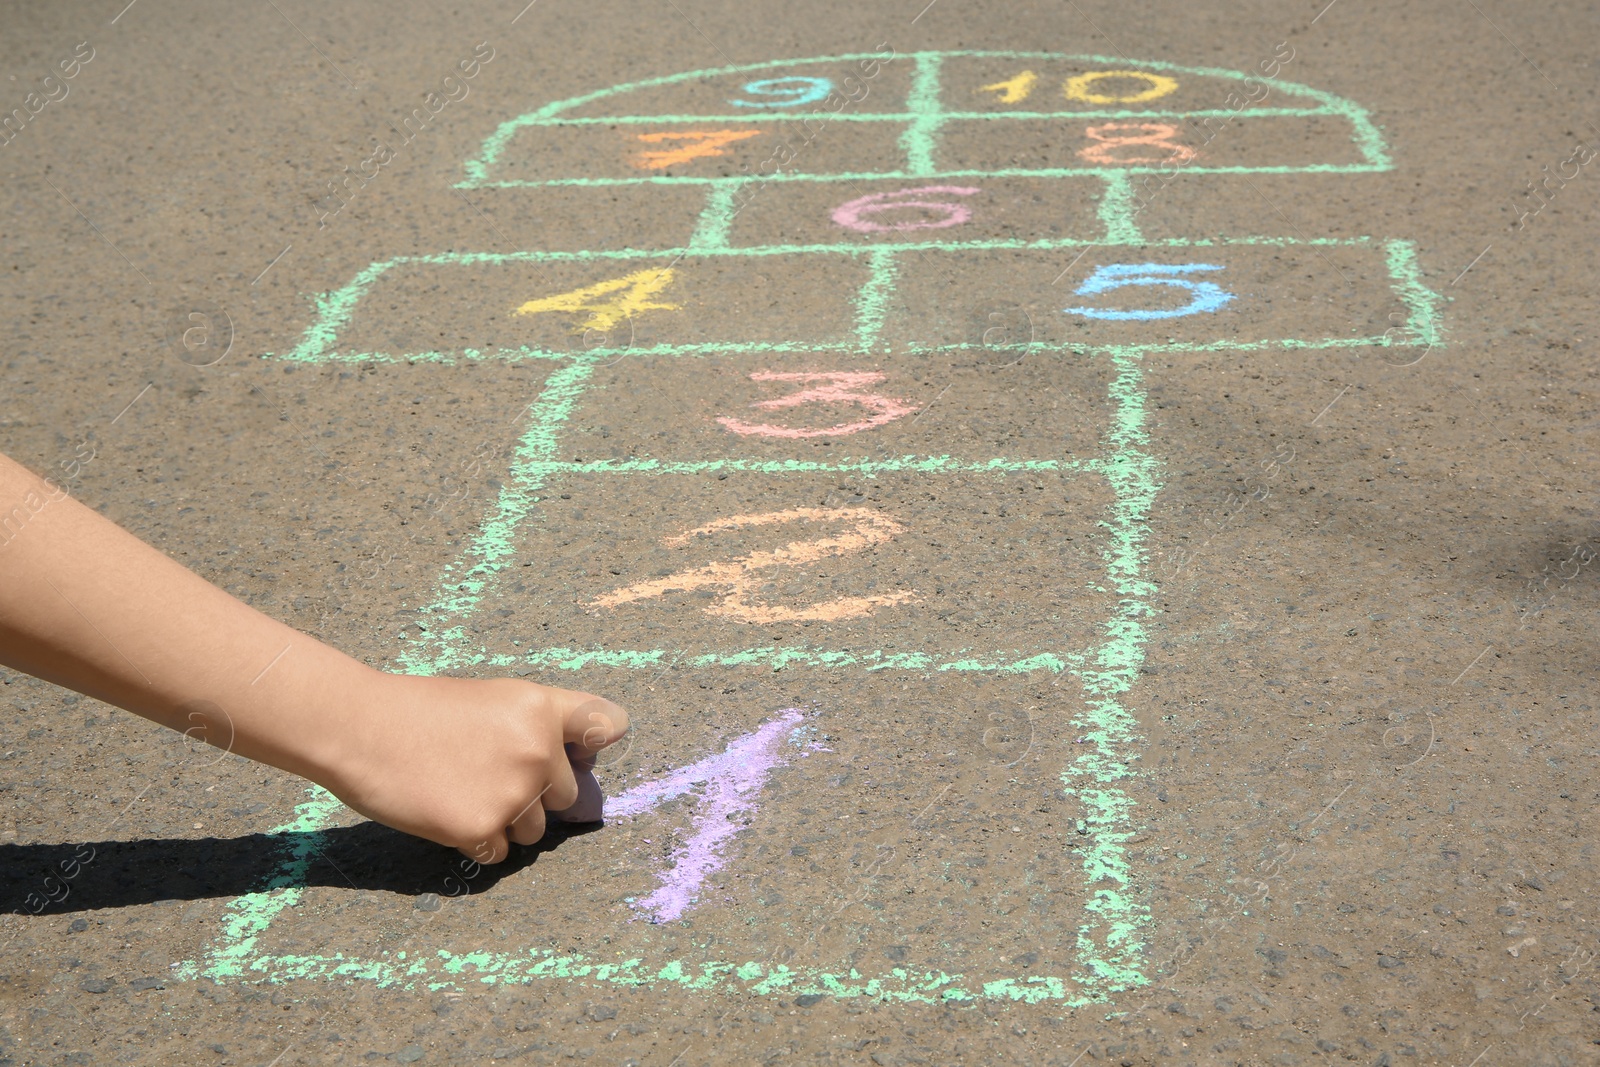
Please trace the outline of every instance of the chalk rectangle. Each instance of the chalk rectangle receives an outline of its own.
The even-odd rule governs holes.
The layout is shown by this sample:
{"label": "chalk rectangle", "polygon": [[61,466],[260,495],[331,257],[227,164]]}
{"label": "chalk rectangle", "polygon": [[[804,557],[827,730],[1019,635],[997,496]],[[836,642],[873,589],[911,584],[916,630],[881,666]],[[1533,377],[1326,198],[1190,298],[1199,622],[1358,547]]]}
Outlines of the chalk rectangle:
{"label": "chalk rectangle", "polygon": [[[1325,105],[1314,94],[1257,76],[1248,82],[1240,72],[1219,70],[1212,73],[1173,70],[1165,64],[1067,57],[970,55],[944,57],[939,65],[941,110],[947,114],[981,113],[999,120],[1046,114],[1065,120],[1083,118],[1160,121],[1171,114],[1275,108],[1316,109]],[[1266,55],[1263,69],[1282,71],[1287,68]]]}
{"label": "chalk rectangle", "polygon": [[868,273],[861,260],[839,256],[765,256],[753,272],[746,263],[684,255],[571,257],[556,253],[527,255],[443,255],[396,262],[373,278],[352,308],[334,343],[341,354],[377,352],[397,357],[422,352],[450,358],[523,358],[529,354],[570,356],[700,344],[771,344],[817,334],[823,327],[806,303],[820,298],[844,312],[825,321],[840,333],[833,343],[844,343],[850,325],[849,310]]}
{"label": "chalk rectangle", "polygon": [[[753,169],[768,155],[771,133],[755,123],[742,121],[729,123],[639,125],[587,124],[530,125],[519,129],[504,150],[495,170],[496,180],[518,182],[561,182],[584,186],[605,184],[605,180],[684,177],[725,178],[742,174],[741,166]],[[680,156],[682,162],[666,162]]]}
{"label": "chalk rectangle", "polygon": [[912,63],[908,57],[889,58],[889,49],[877,54],[866,53],[854,58],[837,58],[769,64],[730,73],[696,72],[693,77],[675,76],[618,87],[562,111],[560,116],[629,121],[657,116],[702,121],[710,117],[794,121],[838,114],[866,116],[902,112],[911,87]]}
{"label": "chalk rectangle", "polygon": [[[973,309],[992,306],[996,325],[1008,328],[989,335],[993,342],[1015,343],[1027,336],[1040,345],[1082,349],[1106,345],[1229,344],[1270,342],[1285,345],[1355,344],[1382,334],[1390,313],[1403,306],[1393,289],[1384,245],[1374,242],[1304,242],[1267,239],[1259,243],[1189,242],[1179,247],[1107,245],[1076,250],[968,252],[956,256],[935,251],[899,259],[896,304],[886,315],[883,335],[888,342],[916,347],[971,343]],[[1008,279],[1001,289],[993,278]]]}
{"label": "chalk rectangle", "polygon": [[773,184],[749,199],[730,228],[730,244],[742,248],[776,244],[869,246],[879,244],[937,244],[976,241],[1099,240],[1105,228],[1096,213],[1104,181],[1092,175],[1065,179],[990,178],[901,178],[836,182]]}
{"label": "chalk rectangle", "polygon": [[605,188],[620,183],[692,183],[745,178],[756,180],[777,176],[778,180],[899,170],[903,160],[897,144],[906,122],[859,122],[832,117],[803,119],[784,116],[729,117],[710,121],[632,121],[614,124],[565,122],[527,126],[517,130],[500,157],[493,174],[495,182]]}
{"label": "chalk rectangle", "polygon": [[1269,171],[1327,169],[1337,167],[1369,169],[1348,117],[1329,114],[1253,115],[1246,111],[1237,116],[1135,116],[1123,118],[1033,119],[1005,123],[1005,139],[995,137],[995,119],[947,119],[941,126],[937,161],[941,170],[998,172],[1103,169],[1139,171],[1226,168]]}
{"label": "chalk rectangle", "polygon": [[[1110,422],[1109,368],[1104,361],[1055,352],[1028,352],[999,343],[1009,310],[974,307],[968,326],[973,337],[989,336],[994,348],[939,357],[816,347],[796,352],[749,350],[698,356],[628,356],[592,370],[589,387],[562,436],[558,458],[575,466],[601,464],[615,470],[821,470],[852,464],[924,471],[979,469],[992,460],[1009,469],[1036,465],[1049,469],[1071,469],[1092,459]],[[684,399],[667,411],[658,401],[662,393]],[[839,375],[853,375],[842,388],[835,385]],[[759,273],[747,284],[760,287]]]}
{"label": "chalk rectangle", "polygon": [[[901,674],[881,674],[832,685],[754,668],[717,672],[717,685],[704,689],[673,673],[639,708],[625,751],[604,753],[598,774],[610,798],[632,798],[777,721],[779,766],[746,793],[725,832],[718,865],[696,881],[682,920],[655,925],[643,910],[687,856],[702,812],[716,813],[716,783],[699,783],[654,805],[618,803],[600,833],[553,837],[543,856],[519,849],[505,865],[478,869],[446,850],[365,821],[287,838],[312,857],[294,899],[345,906],[284,907],[268,929],[252,932],[248,956],[210,963],[275,976],[344,978],[393,972],[403,980],[477,982],[480,968],[509,984],[530,980],[525,964],[560,955],[539,973],[551,977],[612,975],[670,982],[678,967],[695,976],[702,961],[730,961],[751,984],[781,965],[802,976],[859,974],[895,988],[895,973],[936,1001],[951,978],[981,992],[978,982],[1000,977],[1040,981],[1059,999],[1085,969],[1075,957],[1086,919],[1080,883],[1088,841],[1071,828],[1084,806],[1040,796],[1060,767],[1082,752],[1059,714],[1040,709],[1036,678],[938,678],[906,692]],[[386,955],[371,947],[374,928],[401,928],[420,894],[441,897],[421,936],[394,938]],[[321,960],[377,960],[376,968],[340,975]],[[511,930],[492,950],[484,950],[483,930]],[[367,893],[351,901],[343,870]],[[1078,693],[1074,680],[1065,679],[1050,695]],[[1025,862],[1031,881],[1008,874]]]}
{"label": "chalk rectangle", "polygon": [[[886,472],[862,476],[739,473],[629,477],[604,472],[549,477],[536,517],[521,530],[513,563],[493,586],[487,602],[499,610],[466,621],[466,637],[492,664],[550,666],[567,659],[643,667],[680,657],[694,664],[752,662],[1002,670],[1059,668],[1091,644],[1116,602],[1104,586],[1102,521],[1114,496],[1104,478],[1080,472],[1027,471],[1001,475],[964,471],[948,473]],[[1009,600],[1025,593],[1039,609],[1023,618],[1010,610]]]}

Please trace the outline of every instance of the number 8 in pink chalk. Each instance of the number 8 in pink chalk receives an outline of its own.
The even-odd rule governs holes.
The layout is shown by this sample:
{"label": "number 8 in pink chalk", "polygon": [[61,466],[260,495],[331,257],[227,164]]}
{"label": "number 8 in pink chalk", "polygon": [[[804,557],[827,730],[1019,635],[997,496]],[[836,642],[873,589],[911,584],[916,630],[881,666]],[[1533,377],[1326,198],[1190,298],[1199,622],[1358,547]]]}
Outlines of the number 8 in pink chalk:
{"label": "number 8 in pink chalk", "polygon": [[[969,205],[948,200],[918,199],[921,194],[942,194],[970,196],[981,192],[979,188],[937,185],[867,195],[847,202],[834,209],[831,216],[838,225],[860,232],[899,232],[923,229],[948,228],[968,221],[973,213]],[[894,211],[900,209],[921,209],[942,214],[942,218],[883,223],[871,221],[864,216]]]}

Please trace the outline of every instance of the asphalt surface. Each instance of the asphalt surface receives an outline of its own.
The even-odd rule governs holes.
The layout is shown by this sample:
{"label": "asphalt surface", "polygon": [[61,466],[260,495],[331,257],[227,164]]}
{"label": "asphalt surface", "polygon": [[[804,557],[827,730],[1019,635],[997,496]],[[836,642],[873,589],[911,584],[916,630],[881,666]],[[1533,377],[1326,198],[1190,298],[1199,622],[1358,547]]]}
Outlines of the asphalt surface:
{"label": "asphalt surface", "polygon": [[606,825],[564,828],[491,870],[363,820],[298,781],[12,672],[0,703],[0,1064],[462,1062],[997,1064],[1575,1064],[1597,1062],[1594,616],[1600,535],[1593,504],[1598,12],[1581,3],[1299,4],[818,4],[244,5],[119,0],[1,7],[3,449],[240,598],[375,665],[421,673],[515,674],[606,694],[632,710],[637,730],[600,768],[612,805]]}

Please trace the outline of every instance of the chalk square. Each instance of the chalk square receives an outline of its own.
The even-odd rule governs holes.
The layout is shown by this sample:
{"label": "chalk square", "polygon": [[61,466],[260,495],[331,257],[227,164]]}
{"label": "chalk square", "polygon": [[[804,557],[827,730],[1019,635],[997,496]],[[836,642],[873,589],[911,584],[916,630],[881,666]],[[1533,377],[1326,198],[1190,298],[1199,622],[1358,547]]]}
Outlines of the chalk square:
{"label": "chalk square", "polygon": [[[980,112],[997,119],[1048,114],[1063,119],[1155,119],[1170,115],[1233,107],[1229,100],[1251,107],[1249,96],[1260,97],[1259,89],[1247,95],[1244,80],[1248,73],[1220,70],[1210,73],[1190,69],[1180,71],[1161,63],[1130,61],[1124,58],[1050,55],[1022,52],[1012,57],[989,55],[957,55],[944,57],[940,67],[941,109],[946,115]],[[1319,102],[1296,93],[1296,106],[1317,107]]]}
{"label": "chalk square", "polygon": [[[763,659],[833,667],[885,665],[983,670],[1058,669],[1088,646],[1116,605],[1104,579],[1102,523],[1114,496],[1102,475],[1059,471],[923,473],[895,471],[868,477],[750,473],[730,475],[565,474],[548,478],[535,516],[520,529],[516,554],[477,615],[465,622],[465,637],[491,665],[546,665],[569,660],[645,667],[683,657],[690,666]],[[1025,617],[1012,611],[1007,596],[1025,591],[1039,610]]]}
{"label": "chalk square", "polygon": [[[504,981],[620,974],[650,984],[665,967],[750,982],[782,968],[811,980],[820,974],[924,992],[908,999],[937,1000],[960,980],[1038,983],[1057,999],[1094,976],[1078,956],[1082,931],[1096,922],[1078,886],[1091,843],[1071,829],[1076,804],[1054,797],[1042,804],[1039,786],[1080,753],[1060,716],[1039,708],[1038,679],[944,675],[906,692],[901,674],[881,674],[834,687],[760,669],[722,673],[713,687],[678,684],[654,693],[621,752],[607,752],[599,773],[611,803],[601,833],[556,834],[541,856],[518,849],[506,865],[477,871],[439,848],[340,813],[313,841],[312,878],[289,891],[304,906],[273,909],[270,928],[251,932],[250,976],[438,982]],[[674,871],[717,789],[703,785],[630,817],[619,801],[775,722],[783,724],[776,765],[727,828],[733,831],[679,918],[657,925],[640,908]],[[403,928],[412,902],[428,892],[441,898],[422,938],[387,939],[389,950],[372,950],[374,928]],[[348,902],[336,869],[381,883],[387,892]],[[1019,855],[1029,857],[1033,880],[1020,882],[1000,876]],[[510,931],[485,951],[484,930]],[[529,893],[549,905],[528,909]],[[1077,689],[1066,679],[1052,696]]]}
{"label": "chalk square", "polygon": [[1179,116],[1134,116],[1125,118],[1017,119],[1004,140],[994,138],[991,120],[953,118],[941,124],[937,163],[947,171],[981,170],[990,172],[1116,170],[1140,172],[1162,169],[1199,171],[1218,167],[1270,171],[1286,169],[1309,170],[1338,166],[1354,167],[1364,163],[1350,120],[1340,115],[1316,114],[1272,115],[1246,113],[1234,118],[1224,109],[1224,115],[1206,118]]}
{"label": "chalk square", "polygon": [[[814,118],[775,116],[730,117],[705,122],[632,120],[618,123],[571,123],[553,120],[521,129],[499,157],[494,180],[505,184],[602,187],[633,183],[661,185],[741,180],[759,183],[769,180],[772,187],[813,179],[842,181],[901,170],[905,160],[899,142],[908,122],[890,119],[847,118],[831,115]],[[763,192],[762,199],[778,199]]]}
{"label": "chalk square", "polygon": [[620,85],[558,108],[560,118],[624,119],[659,117],[697,121],[711,117],[792,121],[838,113],[863,116],[903,114],[911,86],[912,62],[908,57],[891,58],[893,49],[885,48],[879,52],[862,52],[828,58],[751,64],[734,70],[701,71]]}
{"label": "chalk square", "polygon": [[[1267,239],[1261,242],[1198,241],[1175,246],[1097,246],[1084,251],[976,251],[955,255],[933,251],[899,261],[895,304],[886,313],[883,336],[889,343],[918,348],[970,343],[970,306],[991,303],[1008,341],[1030,335],[1038,345],[1081,350],[1105,345],[1365,344],[1382,335],[1389,315],[1406,306],[1392,288],[1383,244],[1358,240],[1317,242]],[[1005,293],[995,292],[982,279],[1008,277]]]}
{"label": "chalk square", "polygon": [[1011,241],[1022,244],[1040,240],[1094,241],[1102,238],[1104,227],[1096,212],[1104,181],[1094,176],[1049,179],[982,177],[941,178],[899,177],[838,183],[790,183],[761,191],[739,214],[730,229],[730,243],[739,249],[771,245],[940,245],[976,241]]}
{"label": "chalk square", "polygon": [[[1104,360],[1001,344],[997,331],[1009,312],[978,303],[967,324],[970,337],[989,336],[994,348],[937,355],[898,353],[865,354],[847,349],[810,348],[797,352],[749,350],[709,355],[629,356],[594,367],[585,392],[561,434],[558,458],[571,464],[682,470],[722,463],[727,469],[795,470],[860,469],[863,463],[941,471],[982,468],[987,463],[1071,470],[1091,461],[1110,422],[1109,369]],[[658,402],[662,392],[684,399],[669,410]],[[757,290],[764,282],[759,266],[746,283]],[[819,394],[818,400],[787,404],[808,394]],[[827,400],[828,390],[855,399]]]}
{"label": "chalk square", "polygon": [[[385,269],[358,298],[337,338],[341,352],[516,358],[532,353],[576,356],[649,350],[657,346],[773,343],[803,337],[821,344],[842,344],[849,327],[848,310],[867,275],[865,265],[849,258],[796,255],[764,257],[759,271],[766,283],[757,295],[746,282],[748,266],[725,258],[661,254],[653,256],[582,256],[538,252],[537,258],[497,255],[446,254],[403,261]],[[846,311],[840,317],[821,324],[805,302],[820,298]],[[821,332],[830,325],[839,330],[832,338]]]}
{"label": "chalk square", "polygon": [[593,186],[616,180],[679,178],[728,178],[756,168],[774,149],[773,131],[749,120],[726,122],[696,123],[556,123],[532,125],[522,128],[501,155],[495,173],[497,180],[520,183],[548,183]]}

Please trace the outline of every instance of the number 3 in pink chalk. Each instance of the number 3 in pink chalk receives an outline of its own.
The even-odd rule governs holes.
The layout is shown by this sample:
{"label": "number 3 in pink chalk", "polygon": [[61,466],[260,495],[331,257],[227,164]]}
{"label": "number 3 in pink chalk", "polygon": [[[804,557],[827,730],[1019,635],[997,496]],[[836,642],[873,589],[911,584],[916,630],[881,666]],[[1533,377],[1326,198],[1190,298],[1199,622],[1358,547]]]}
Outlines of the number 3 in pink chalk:
{"label": "number 3 in pink chalk", "polygon": [[[860,232],[897,232],[924,229],[945,228],[965,223],[971,218],[972,210],[967,204],[946,200],[921,198],[923,194],[942,194],[958,196],[972,196],[982,191],[974,187],[935,185],[867,195],[847,202],[834,209],[831,216],[838,225]],[[868,220],[865,216],[895,211],[901,209],[921,209],[942,214],[941,218],[883,223]]]}
{"label": "number 3 in pink chalk", "polygon": [[726,415],[715,420],[730,431],[745,436],[763,436],[795,439],[825,436],[845,436],[882,425],[913,412],[917,409],[903,400],[861,391],[863,387],[880,383],[887,377],[881,372],[786,372],[758,371],[749,376],[754,381],[782,381],[799,383],[822,382],[826,383],[783,396],[756,402],[753,407],[764,410],[778,410],[810,403],[855,405],[874,413],[866,419],[822,428],[795,428],[766,424],[752,424]]}

